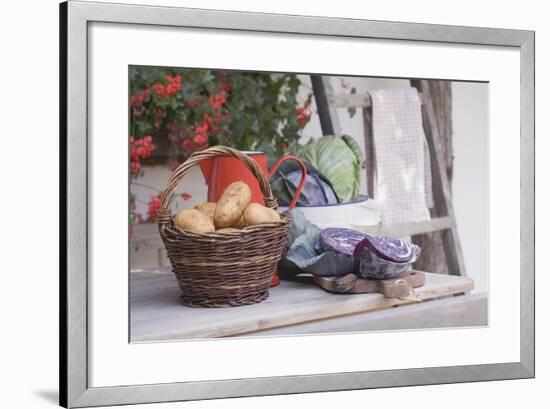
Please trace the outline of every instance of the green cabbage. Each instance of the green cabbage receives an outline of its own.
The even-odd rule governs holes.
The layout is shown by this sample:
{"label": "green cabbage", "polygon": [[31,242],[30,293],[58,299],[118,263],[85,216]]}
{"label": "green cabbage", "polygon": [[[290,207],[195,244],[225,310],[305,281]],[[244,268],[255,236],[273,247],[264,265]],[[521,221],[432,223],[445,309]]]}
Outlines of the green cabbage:
{"label": "green cabbage", "polygon": [[346,135],[339,137],[328,135],[317,139],[311,139],[306,145],[294,145],[292,154],[293,153],[312,165],[330,181],[340,201],[348,201],[353,199],[359,195],[361,175],[361,171],[364,159],[360,147],[354,139]]}

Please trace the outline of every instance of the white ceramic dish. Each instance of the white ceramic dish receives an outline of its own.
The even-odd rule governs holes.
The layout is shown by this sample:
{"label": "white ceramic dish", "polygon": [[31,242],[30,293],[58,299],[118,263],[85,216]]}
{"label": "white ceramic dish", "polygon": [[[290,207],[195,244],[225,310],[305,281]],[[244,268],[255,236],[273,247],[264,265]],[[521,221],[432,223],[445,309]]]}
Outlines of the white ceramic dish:
{"label": "white ceramic dish", "polygon": [[[356,228],[362,226],[370,226],[379,224],[380,220],[380,210],[377,202],[364,196],[359,196],[357,199],[351,202],[332,205],[318,206],[297,206],[296,208],[303,212],[307,219],[320,228],[336,227],[351,228]],[[280,206],[279,213],[288,210],[288,207]]]}

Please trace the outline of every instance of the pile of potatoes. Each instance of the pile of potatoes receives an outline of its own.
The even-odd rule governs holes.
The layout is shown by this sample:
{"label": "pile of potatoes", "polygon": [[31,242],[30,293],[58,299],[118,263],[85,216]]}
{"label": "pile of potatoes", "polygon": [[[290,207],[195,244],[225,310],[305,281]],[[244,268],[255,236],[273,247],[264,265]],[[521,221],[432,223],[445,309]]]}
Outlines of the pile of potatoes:
{"label": "pile of potatoes", "polygon": [[225,189],[217,203],[213,202],[201,202],[191,209],[182,209],[175,217],[175,225],[182,229],[198,233],[229,233],[236,232],[245,227],[261,224],[277,222],[281,220],[280,215],[274,210],[253,202],[251,204],[251,191],[248,185],[242,181],[238,181],[232,183]]}

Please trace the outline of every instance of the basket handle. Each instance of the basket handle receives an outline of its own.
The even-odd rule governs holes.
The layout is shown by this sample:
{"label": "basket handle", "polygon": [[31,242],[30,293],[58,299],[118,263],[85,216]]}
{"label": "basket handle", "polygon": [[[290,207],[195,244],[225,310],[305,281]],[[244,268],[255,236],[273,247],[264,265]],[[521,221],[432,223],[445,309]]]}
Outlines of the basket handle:
{"label": "basket handle", "polygon": [[234,157],[240,160],[248,168],[258,181],[261,190],[264,196],[265,206],[277,210],[277,202],[272,193],[269,181],[265,177],[257,163],[252,159],[239,151],[235,149],[223,146],[215,146],[194,153],[174,171],[161,193],[161,205],[157,215],[157,222],[160,228],[170,222],[171,218],[171,206],[174,191],[190,168],[197,164],[204,159],[220,156],[225,156]]}

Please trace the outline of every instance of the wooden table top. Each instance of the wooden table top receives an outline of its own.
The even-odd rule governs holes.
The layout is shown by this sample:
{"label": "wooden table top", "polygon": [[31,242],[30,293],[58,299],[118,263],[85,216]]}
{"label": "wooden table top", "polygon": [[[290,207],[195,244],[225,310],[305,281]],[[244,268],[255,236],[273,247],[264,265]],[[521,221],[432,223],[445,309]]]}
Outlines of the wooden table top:
{"label": "wooden table top", "polygon": [[[180,303],[178,286],[174,275],[167,271],[142,271],[132,271],[130,277],[130,329],[132,342],[143,342],[222,337],[241,335],[282,327],[341,317],[415,303],[414,301],[394,298],[385,298],[380,294],[335,294],[329,293],[312,284],[309,276],[300,281],[282,280],[280,285],[270,289],[270,297],[264,302],[253,305],[218,309],[186,307]],[[426,273],[426,284],[415,290],[417,297],[423,301],[469,292],[473,289],[473,281],[469,278]]]}

